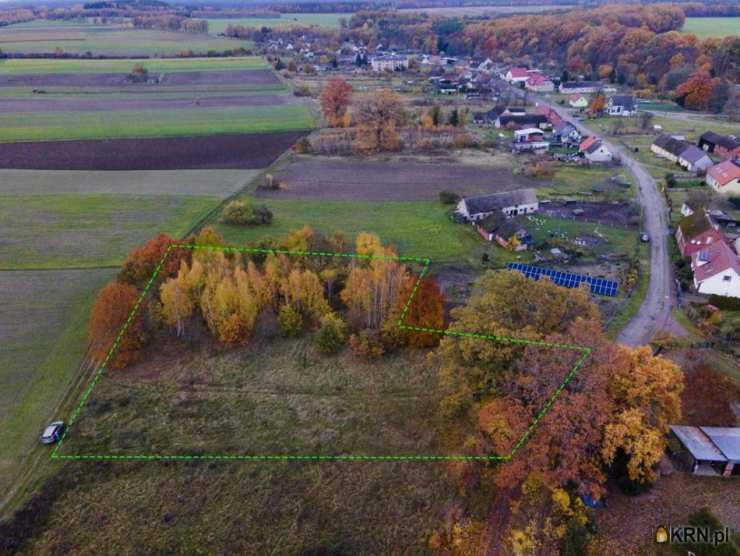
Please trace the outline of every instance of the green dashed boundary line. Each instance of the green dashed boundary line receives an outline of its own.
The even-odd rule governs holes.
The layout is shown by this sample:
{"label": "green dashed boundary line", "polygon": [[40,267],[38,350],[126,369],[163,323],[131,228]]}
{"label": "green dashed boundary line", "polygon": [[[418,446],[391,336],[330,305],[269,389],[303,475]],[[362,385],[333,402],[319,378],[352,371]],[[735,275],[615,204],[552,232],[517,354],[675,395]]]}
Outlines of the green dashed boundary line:
{"label": "green dashed boundary line", "polygon": [[[118,332],[105,358],[98,368],[69,419],[68,425],[62,437],[51,453],[51,460],[104,461],[257,461],[265,462],[274,461],[286,462],[291,461],[468,461],[501,462],[510,461],[521,447],[525,444],[540,421],[547,413],[562,391],[573,379],[581,369],[592,351],[589,347],[470,332],[455,331],[411,325],[404,322],[422,280],[427,273],[431,264],[431,258],[407,256],[378,256],[361,254],[312,251],[291,251],[287,250],[243,247],[229,247],[194,244],[171,244],[162,256],[123,325]],[[397,323],[400,330],[429,333],[448,336],[474,338],[512,345],[535,345],[547,348],[555,348],[573,351],[580,354],[576,362],[513,447],[510,453],[505,455],[304,455],[272,455],[268,454],[250,455],[206,454],[181,455],[177,454],[140,454],[126,455],[104,454],[64,454],[60,453],[69,432],[80,416],[85,404],[96,386],[103,376],[108,364],[117,351],[119,344],[173,249],[180,248],[238,253],[281,254],[292,257],[309,257],[313,256],[389,260],[422,264],[422,268]]]}

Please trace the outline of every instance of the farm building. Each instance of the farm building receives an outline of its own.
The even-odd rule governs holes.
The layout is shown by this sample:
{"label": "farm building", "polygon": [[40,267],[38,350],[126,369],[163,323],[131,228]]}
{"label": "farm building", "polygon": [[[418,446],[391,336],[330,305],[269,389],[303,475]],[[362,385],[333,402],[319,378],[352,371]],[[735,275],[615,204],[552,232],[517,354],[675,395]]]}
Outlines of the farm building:
{"label": "farm building", "polygon": [[672,450],[672,455],[694,474],[698,475],[723,476],[740,475],[740,427],[702,427],[671,425],[670,429],[673,437],[677,440],[680,447]]}
{"label": "farm building", "polygon": [[549,148],[550,143],[545,140],[543,131],[537,128],[525,128],[525,129],[514,131],[514,140],[512,144],[514,151],[521,152],[528,151],[545,150]]}
{"label": "farm building", "polygon": [[392,54],[383,54],[370,57],[370,65],[373,71],[377,72],[392,71],[402,71],[408,69],[409,65],[409,57],[390,53]]}
{"label": "farm building", "polygon": [[707,247],[696,252],[692,255],[691,266],[694,278],[694,286],[697,292],[704,294],[740,298],[740,258],[725,241],[721,240],[712,243]]}
{"label": "farm building", "polygon": [[582,141],[579,147],[579,151],[589,162],[598,163],[610,162],[613,157],[611,153],[601,140],[594,136],[591,136]]}
{"label": "farm building", "polygon": [[655,140],[651,145],[651,151],[659,157],[668,159],[672,162],[677,163],[680,155],[690,144],[684,140],[676,137],[665,134],[661,134]]}
{"label": "farm building", "polygon": [[550,79],[543,75],[539,73],[532,73],[529,77],[525,83],[525,87],[529,90],[536,92],[550,92],[554,91],[554,83]]}
{"label": "farm building", "polygon": [[534,189],[522,189],[514,191],[492,194],[483,196],[464,198],[458,203],[456,212],[468,221],[473,222],[478,222],[492,214],[499,213],[509,216],[528,214],[536,212],[540,206]]}
{"label": "farm building", "polygon": [[583,94],[577,93],[569,95],[568,100],[569,105],[574,108],[583,109],[587,108],[589,103],[588,98]]}
{"label": "farm building", "polygon": [[727,160],[710,168],[707,173],[705,180],[707,184],[717,192],[725,195],[740,196],[740,157],[733,160]]}
{"label": "farm building", "polygon": [[520,129],[524,127],[537,127],[541,129],[547,129],[552,126],[545,115],[539,114],[513,113],[508,114],[504,113],[497,118],[495,125],[498,128],[511,128]]}
{"label": "farm building", "polygon": [[679,221],[676,231],[675,236],[679,250],[684,257],[689,257],[701,250],[706,248],[715,242],[722,241],[722,236],[711,221],[703,208],[697,208]]}
{"label": "farm building", "polygon": [[698,173],[705,172],[713,166],[713,162],[706,152],[693,145],[688,145],[680,154],[678,158],[678,164],[690,172]]}
{"label": "farm building", "polygon": [[603,87],[602,83],[597,81],[571,81],[567,82],[561,83],[559,87],[559,92],[566,94],[572,93],[591,94],[600,91]]}
{"label": "farm building", "polygon": [[722,135],[709,131],[701,135],[698,144],[699,148],[709,153],[712,153],[725,159],[731,159],[740,156],[740,141],[735,137]]}
{"label": "farm building", "polygon": [[527,228],[527,222],[525,218],[517,216],[513,217],[507,217],[500,213],[494,213],[485,218],[480,222],[476,224],[476,228],[480,235],[488,241],[495,241],[500,245],[506,249],[517,252],[527,250],[530,246],[532,242],[532,237]]}
{"label": "farm building", "polygon": [[623,116],[628,117],[636,115],[637,109],[635,97],[631,95],[615,95],[609,99],[606,110],[608,115],[615,116]]}
{"label": "farm building", "polygon": [[524,83],[529,79],[530,75],[529,71],[525,68],[519,67],[511,67],[508,71],[504,76],[505,80],[510,83]]}

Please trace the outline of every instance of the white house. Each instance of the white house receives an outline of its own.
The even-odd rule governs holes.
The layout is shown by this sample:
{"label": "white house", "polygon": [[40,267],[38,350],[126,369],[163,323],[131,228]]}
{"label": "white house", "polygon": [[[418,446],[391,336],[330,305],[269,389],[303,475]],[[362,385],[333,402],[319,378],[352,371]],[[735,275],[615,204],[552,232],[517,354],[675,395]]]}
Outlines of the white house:
{"label": "white house", "polygon": [[572,81],[570,82],[564,82],[560,84],[559,91],[564,94],[574,93],[589,94],[595,93],[599,91],[603,88],[603,84],[601,82],[585,81]]}
{"label": "white house", "polygon": [[637,114],[637,107],[635,97],[631,95],[615,95],[609,99],[606,109],[607,114],[611,116],[621,116],[630,117]]}
{"label": "white house", "polygon": [[543,75],[539,73],[532,73],[529,77],[525,83],[525,88],[534,92],[550,92],[554,91],[554,83],[549,79]]}
{"label": "white house", "polygon": [[568,100],[569,105],[574,108],[583,109],[587,108],[589,103],[588,98],[583,94],[579,93],[576,93],[569,95]]}
{"label": "white house", "polygon": [[515,130],[514,133],[513,149],[518,152],[544,150],[548,149],[550,144],[544,137],[544,132],[538,128],[526,128],[519,130]]}
{"label": "white house", "polygon": [[470,222],[477,222],[496,212],[511,216],[534,213],[538,210],[539,206],[538,200],[534,189],[522,189],[518,190],[462,199],[457,206],[456,212]]}
{"label": "white house", "polygon": [[596,136],[590,136],[583,141],[579,146],[579,151],[588,161],[595,163],[604,163],[612,161],[613,157],[612,153],[608,149]]}
{"label": "white house", "polygon": [[694,276],[694,285],[698,293],[711,295],[712,294],[723,296],[740,298],[740,258],[725,241],[718,241],[711,244],[705,249],[700,250],[692,255],[691,266]]}
{"label": "white house", "polygon": [[705,180],[707,184],[717,192],[721,194],[736,196],[740,196],[740,159],[727,160],[715,165],[708,170]]}
{"label": "white house", "polygon": [[530,78],[530,74],[526,68],[518,67],[511,67],[505,75],[504,78],[507,82],[512,83],[524,83]]}
{"label": "white house", "polygon": [[371,67],[374,72],[395,71],[402,71],[408,69],[409,65],[409,57],[395,54],[384,54],[371,57],[370,62]]}

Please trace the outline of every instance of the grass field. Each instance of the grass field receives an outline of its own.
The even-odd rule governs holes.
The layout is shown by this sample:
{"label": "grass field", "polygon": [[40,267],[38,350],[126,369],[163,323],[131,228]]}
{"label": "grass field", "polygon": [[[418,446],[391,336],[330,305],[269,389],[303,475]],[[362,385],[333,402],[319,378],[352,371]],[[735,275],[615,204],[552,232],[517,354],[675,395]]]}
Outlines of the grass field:
{"label": "grass field", "polygon": [[0,315],[0,384],[0,492],[6,493],[15,477],[23,471],[22,459],[35,452],[38,435],[47,420],[55,416],[55,408],[76,376],[87,345],[86,323],[94,292],[116,274],[114,269],[84,270],[0,272],[0,300],[3,310]]}
{"label": "grass field", "polygon": [[0,237],[4,238],[0,248],[0,268],[49,268],[109,265],[118,264],[132,247],[148,240],[159,231],[178,237],[188,231],[192,224],[204,216],[219,203],[221,197],[160,195],[59,194],[55,195],[0,195]]}
{"label": "grass field", "polygon": [[336,29],[340,27],[340,19],[344,19],[349,20],[352,15],[351,13],[285,13],[279,18],[236,18],[230,19],[208,18],[209,28],[209,33],[214,34],[224,33],[228,25],[257,28],[266,27],[286,27],[300,25],[307,26],[316,25],[320,27]]}
{"label": "grass field", "polygon": [[[552,180],[552,186],[539,189],[537,194],[543,197],[568,197],[591,196],[597,195],[593,190],[594,186],[601,184],[615,175],[620,175],[619,171],[613,169],[598,167],[590,168],[560,165],[556,168],[555,175]],[[628,200],[632,195],[631,188],[616,186],[609,191],[610,198]]]}
{"label": "grass field", "polygon": [[[479,262],[481,254],[489,248],[470,226],[453,223],[446,214],[447,209],[436,202],[403,202],[385,203],[289,200],[270,200],[266,203],[274,213],[272,225],[263,227],[240,227],[220,224],[216,227],[230,243],[249,245],[267,237],[279,237],[308,224],[316,231],[326,233],[342,231],[350,238],[363,231],[376,233],[385,241],[395,244],[402,255],[431,257],[434,262]],[[255,199],[256,203],[263,203],[263,199]]]}
{"label": "grass field", "polygon": [[64,52],[74,54],[85,54],[90,52],[94,55],[134,55],[139,56],[172,55],[189,50],[195,53],[230,50],[237,48],[248,48],[252,45],[245,41],[213,36],[206,34],[194,34],[151,29],[133,29],[118,25],[99,25],[79,22],[59,23],[46,21],[42,26],[37,22],[30,22],[26,25],[16,25],[0,28],[0,50],[11,53],[52,53],[61,48]]}
{"label": "grass field", "polygon": [[740,17],[688,17],[681,31],[688,33],[692,33],[703,39],[712,37],[723,38],[727,36],[740,36]]}
{"label": "grass field", "polygon": [[313,127],[313,118],[305,105],[300,104],[288,106],[233,107],[222,108],[180,109],[114,112],[72,112],[5,114],[0,115],[0,142],[72,140],[81,139],[141,138],[152,137],[177,137],[226,133],[260,133],[304,130]]}
{"label": "grass field", "polygon": [[[13,75],[23,75],[63,73],[129,73],[134,65],[142,60],[124,59],[89,60],[79,59],[0,59],[0,76],[4,74]],[[146,60],[146,67],[151,72],[169,72],[227,70],[266,69],[266,65],[262,58],[254,56],[211,58],[187,58],[153,59]]]}

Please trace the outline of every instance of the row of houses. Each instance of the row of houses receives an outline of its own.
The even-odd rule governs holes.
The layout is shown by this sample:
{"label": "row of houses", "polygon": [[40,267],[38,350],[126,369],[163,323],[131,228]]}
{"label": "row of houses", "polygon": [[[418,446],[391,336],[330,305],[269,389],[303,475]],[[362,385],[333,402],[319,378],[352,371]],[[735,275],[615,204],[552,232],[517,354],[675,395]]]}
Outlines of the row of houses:
{"label": "row of houses", "polygon": [[740,238],[736,240],[733,248],[711,215],[702,208],[693,209],[684,203],[682,210],[683,216],[676,229],[675,237],[679,250],[683,256],[691,259],[691,268],[693,275],[693,284],[696,291],[702,294],[740,298],[740,257],[737,251],[740,247]]}

